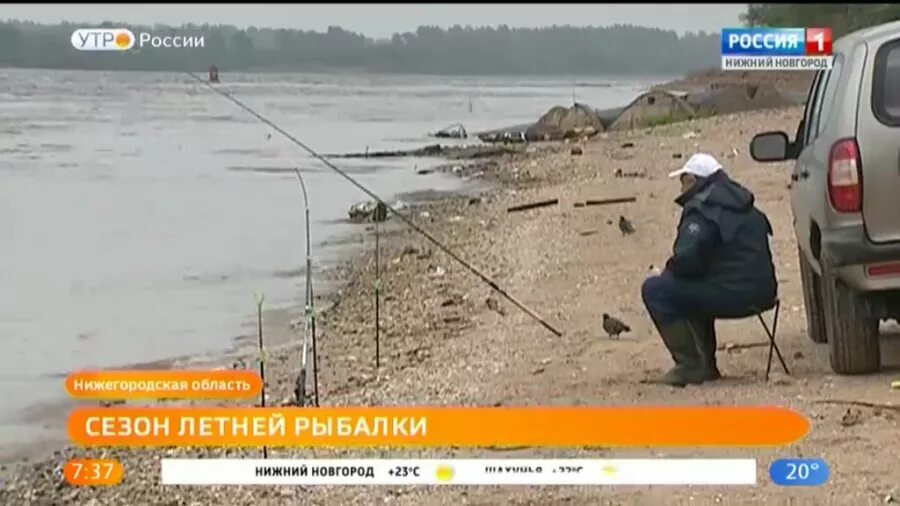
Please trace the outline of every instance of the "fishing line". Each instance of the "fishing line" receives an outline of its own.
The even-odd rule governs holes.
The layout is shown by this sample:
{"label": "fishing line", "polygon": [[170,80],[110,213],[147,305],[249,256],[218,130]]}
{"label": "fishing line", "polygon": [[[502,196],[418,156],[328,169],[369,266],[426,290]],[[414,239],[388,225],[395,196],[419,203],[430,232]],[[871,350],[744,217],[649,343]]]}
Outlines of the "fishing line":
{"label": "fishing line", "polygon": [[198,82],[214,92],[225,98],[273,129],[334,171],[371,198],[386,207],[394,215],[472,273],[505,298],[556,336],[561,337],[562,333],[529,308],[503,289],[498,284],[444,245],[425,230],[417,225],[410,219],[386,204],[381,198],[298,139],[230,94],[215,87],[192,72],[185,72]]}

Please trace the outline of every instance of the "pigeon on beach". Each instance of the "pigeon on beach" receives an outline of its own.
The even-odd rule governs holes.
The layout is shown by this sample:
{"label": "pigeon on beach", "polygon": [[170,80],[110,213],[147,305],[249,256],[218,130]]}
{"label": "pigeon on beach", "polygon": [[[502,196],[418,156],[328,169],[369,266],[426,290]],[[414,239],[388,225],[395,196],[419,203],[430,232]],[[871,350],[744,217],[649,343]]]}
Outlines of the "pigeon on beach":
{"label": "pigeon on beach", "polygon": [[502,308],[497,300],[491,297],[488,297],[485,302],[488,308],[493,311],[496,312],[502,316],[505,316],[506,314],[505,310]]}
{"label": "pigeon on beach", "polygon": [[623,235],[633,234],[635,231],[633,224],[627,219],[623,216],[620,216],[618,224],[619,228]]}
{"label": "pigeon on beach", "polygon": [[632,331],[630,327],[620,320],[604,312],[602,324],[604,331],[613,339],[618,339],[620,334]]}

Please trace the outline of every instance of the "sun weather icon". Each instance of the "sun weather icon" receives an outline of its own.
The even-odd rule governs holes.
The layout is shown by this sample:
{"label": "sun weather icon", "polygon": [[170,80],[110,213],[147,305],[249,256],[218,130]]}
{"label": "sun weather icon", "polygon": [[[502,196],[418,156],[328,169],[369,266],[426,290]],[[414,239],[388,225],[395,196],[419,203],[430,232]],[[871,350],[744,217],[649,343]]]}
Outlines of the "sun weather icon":
{"label": "sun weather icon", "polygon": [[455,473],[454,469],[451,465],[441,464],[436,469],[435,473],[435,477],[437,481],[443,483],[447,483],[453,480]]}

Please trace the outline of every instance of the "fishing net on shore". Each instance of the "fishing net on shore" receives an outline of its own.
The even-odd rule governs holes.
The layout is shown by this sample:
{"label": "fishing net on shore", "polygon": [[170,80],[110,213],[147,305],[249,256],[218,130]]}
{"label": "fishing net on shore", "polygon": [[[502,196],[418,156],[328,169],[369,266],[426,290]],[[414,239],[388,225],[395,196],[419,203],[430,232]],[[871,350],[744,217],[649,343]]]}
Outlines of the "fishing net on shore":
{"label": "fishing net on shore", "polygon": [[792,101],[783,95],[771,84],[761,83],[744,83],[739,85],[731,84],[722,84],[711,89],[697,105],[697,109],[703,112],[720,115],[756,110],[785,107],[792,105]]}
{"label": "fishing net on shore", "polygon": [[595,111],[586,105],[576,103],[570,108],[555,106],[548,111],[531,127],[526,130],[525,135],[529,141],[552,140],[579,137],[587,137],[603,131],[603,125]]}

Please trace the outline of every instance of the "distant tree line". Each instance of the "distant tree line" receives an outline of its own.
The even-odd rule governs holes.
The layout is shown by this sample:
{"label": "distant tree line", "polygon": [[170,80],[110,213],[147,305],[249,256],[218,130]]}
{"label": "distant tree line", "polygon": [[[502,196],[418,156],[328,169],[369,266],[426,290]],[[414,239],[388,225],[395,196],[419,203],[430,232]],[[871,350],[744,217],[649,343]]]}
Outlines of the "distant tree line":
{"label": "distant tree line", "polygon": [[71,32],[83,26],[69,23],[45,25],[28,22],[0,22],[0,67],[111,70],[151,70],[162,71],[201,70],[215,64],[222,71],[314,71],[363,70],[373,72],[451,75],[482,75],[497,74],[530,75],[590,74],[621,75],[677,74],[718,66],[720,44],[718,34],[690,33],[680,36],[674,31],[626,25],[599,27],[554,26],[541,28],[477,27],[456,26],[446,29],[422,25],[415,32],[399,33],[388,39],[377,40],[337,27],[330,27],[324,32],[282,29],[238,28],[232,26],[194,25],[145,27],[109,22],[97,26],[130,28],[134,33],[147,32],[156,35],[202,35],[206,45],[202,48],[146,48],[124,52],[77,51],[70,43]]}
{"label": "distant tree line", "polygon": [[818,27],[831,28],[834,38],[859,29],[891,21],[900,20],[900,4],[748,4],[748,10],[742,17],[742,21],[749,26],[796,27]]}

